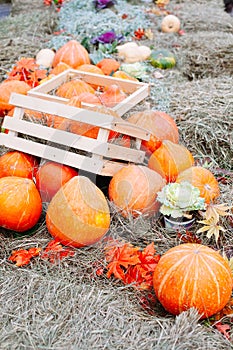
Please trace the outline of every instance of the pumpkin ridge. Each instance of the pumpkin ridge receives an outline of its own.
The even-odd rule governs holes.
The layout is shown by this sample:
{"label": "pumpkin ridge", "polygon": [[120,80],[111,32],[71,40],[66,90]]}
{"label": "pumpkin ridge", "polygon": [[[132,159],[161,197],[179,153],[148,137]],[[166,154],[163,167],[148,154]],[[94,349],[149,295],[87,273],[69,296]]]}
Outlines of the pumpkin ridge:
{"label": "pumpkin ridge", "polygon": [[186,292],[185,294],[186,290],[186,284],[188,280],[188,277],[192,267],[193,261],[195,259],[195,255],[193,255],[191,260],[190,263],[190,269],[187,269],[187,271],[182,282],[182,287],[180,291],[178,303],[179,307],[179,312],[183,311],[182,310],[183,299],[184,299]]}
{"label": "pumpkin ridge", "polygon": [[160,296],[160,294],[162,291],[164,285],[167,281],[170,276],[170,275],[175,269],[179,267],[179,265],[183,263],[184,260],[188,258],[187,254],[186,256],[184,256],[178,261],[170,268],[168,270],[164,276],[160,284],[158,291],[158,296]]}
{"label": "pumpkin ridge", "polygon": [[199,260],[198,259],[199,257],[196,253],[196,256],[194,256],[195,260],[195,264],[194,269],[195,273],[194,280],[193,288],[193,292],[190,303],[192,304],[190,305],[193,305],[195,301],[194,300],[196,297],[198,291],[197,284],[198,277],[199,273],[198,274],[199,270],[198,268],[199,264]]}
{"label": "pumpkin ridge", "polygon": [[207,268],[207,269],[210,273],[210,274],[212,277],[213,281],[216,286],[217,296],[217,302],[218,308],[221,304],[220,289],[220,288],[219,284],[215,275],[213,271],[207,263],[203,257],[203,256],[200,255],[200,258],[204,264]]}
{"label": "pumpkin ridge", "polygon": [[225,271],[229,272],[229,271],[224,264],[222,264],[219,260],[214,258],[213,256],[209,255],[208,255],[203,252],[203,254],[201,255],[207,256],[205,257],[209,257],[207,258],[213,261],[223,268]]}

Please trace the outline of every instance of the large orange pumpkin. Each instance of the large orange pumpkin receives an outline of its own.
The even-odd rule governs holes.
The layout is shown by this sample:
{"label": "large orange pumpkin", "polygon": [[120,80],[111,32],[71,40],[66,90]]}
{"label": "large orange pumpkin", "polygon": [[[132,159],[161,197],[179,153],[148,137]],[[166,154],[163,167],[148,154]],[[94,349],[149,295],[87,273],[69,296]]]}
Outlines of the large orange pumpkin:
{"label": "large orange pumpkin", "polygon": [[0,157],[0,178],[8,176],[14,176],[27,178],[32,179],[35,175],[38,169],[38,163],[37,159],[33,156],[19,151],[11,151],[4,154]]}
{"label": "large orange pumpkin", "polygon": [[52,66],[55,67],[59,64],[57,63],[63,62],[70,66],[71,67],[76,69],[79,66],[83,64],[90,64],[90,60],[89,55],[87,51],[78,41],[74,40],[71,40],[68,42],[59,49],[58,50],[55,55],[53,61]]}
{"label": "large orange pumpkin", "polygon": [[55,162],[49,161],[41,165],[36,175],[36,186],[40,193],[41,197],[43,201],[49,202],[61,187],[73,177],[78,175],[78,172],[74,169],[68,166],[57,163]]}
{"label": "large orange pumpkin", "polygon": [[164,112],[155,110],[146,110],[131,115],[127,120],[129,122],[137,125],[141,127],[150,131],[151,135],[149,141],[142,141],[142,146],[144,146],[148,152],[152,153],[159,148],[163,140],[169,140],[177,144],[179,141],[179,135],[177,126],[174,120],[169,115]]}
{"label": "large orange pumpkin", "polygon": [[130,166],[124,167],[114,174],[109,185],[109,197],[119,209],[120,213],[125,217],[132,215],[135,217],[143,213],[152,215],[159,210],[159,204],[156,202],[157,192],[160,191],[165,184],[165,180],[157,173],[144,166],[132,165],[128,165]]}
{"label": "large orange pumpkin", "polygon": [[221,310],[227,303],[231,295],[232,289],[232,276],[230,268],[227,263],[218,252],[204,245],[187,243],[177,246],[170,249],[162,256],[154,271],[153,282],[154,289],[157,297],[166,310],[172,314],[177,315],[183,311],[187,310],[193,307],[197,309],[199,314],[204,318],[209,317]]}
{"label": "large orange pumpkin", "polygon": [[161,176],[165,177],[168,182],[174,182],[180,172],[190,167],[194,164],[194,159],[192,155],[188,149],[182,145],[174,143],[165,139],[157,150],[153,152],[149,159],[148,164],[149,168],[154,170],[158,172]]}
{"label": "large orange pumpkin", "polygon": [[81,93],[88,92],[93,94],[96,92],[95,91],[90,85],[83,81],[79,79],[74,79],[76,80],[69,81],[65,83],[64,83],[56,90],[56,94],[57,96],[69,99],[73,97],[73,96],[77,96],[81,94]]}
{"label": "large orange pumpkin", "polygon": [[33,227],[38,221],[40,217],[42,210],[42,203],[40,195],[33,181],[30,179],[19,177],[11,176],[0,178],[0,226],[5,228],[19,232],[25,231]]}
{"label": "large orange pumpkin", "polygon": [[100,240],[109,229],[110,223],[110,213],[106,198],[101,190],[92,182],[87,177],[81,176],[75,176],[64,185],[55,195],[49,204],[46,216],[46,224],[49,232],[64,244],[79,247],[90,245],[95,243]]}
{"label": "large orange pumpkin", "polygon": [[217,198],[219,197],[220,193],[218,182],[212,173],[207,169],[200,166],[193,166],[181,172],[178,176],[176,181],[179,182],[185,181],[189,181],[192,185],[198,188],[199,188],[201,197],[205,198],[205,202],[208,203],[212,202]]}
{"label": "large orange pumpkin", "polygon": [[0,116],[4,116],[4,114],[8,111],[15,107],[14,106],[9,104],[9,100],[11,95],[13,92],[21,94],[26,95],[27,93],[31,88],[28,84],[22,81],[14,80],[10,80],[8,81],[4,81],[4,82],[0,84]]}

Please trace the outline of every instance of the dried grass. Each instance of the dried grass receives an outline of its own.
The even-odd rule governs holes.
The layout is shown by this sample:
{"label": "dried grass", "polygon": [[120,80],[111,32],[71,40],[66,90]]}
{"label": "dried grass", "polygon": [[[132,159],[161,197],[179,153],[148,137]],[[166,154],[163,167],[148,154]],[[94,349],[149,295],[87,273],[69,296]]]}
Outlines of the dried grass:
{"label": "dried grass", "polygon": [[[24,236],[1,229],[0,238],[0,301],[1,305],[0,322],[0,347],[5,350],[24,349],[69,350],[106,349],[191,350],[233,349],[233,345],[218,332],[200,322],[196,310],[191,310],[176,317],[167,314],[158,302],[149,314],[141,305],[145,293],[136,291],[132,286],[124,286],[113,278],[109,280],[103,275],[98,278],[95,273],[96,265],[102,261],[104,240],[92,247],[77,249],[75,255],[55,265],[36,257],[26,268],[16,268],[7,260],[13,250],[35,246],[45,247],[51,238],[42,217],[41,223],[30,236]],[[175,119],[178,124],[182,143],[192,152],[198,162],[207,162],[211,171],[220,179],[221,195],[220,201],[231,204],[233,192],[232,158],[233,106],[232,79],[230,73],[232,65],[232,18],[224,13],[221,1],[213,0],[199,0],[192,4],[188,1],[177,0],[171,2],[171,9],[181,18],[186,34],[182,37],[157,32],[153,43],[157,47],[166,47],[175,51],[178,59],[177,68],[163,72],[164,80],[151,79],[153,92],[150,98],[138,108],[149,106],[169,112]],[[56,18],[49,10],[38,8],[27,15],[28,9],[38,5],[37,1],[19,1],[20,10],[14,7],[14,16],[2,21],[0,32],[1,39],[0,44],[1,80],[7,70],[21,56],[31,56],[51,38]],[[182,242],[176,232],[164,230],[162,218],[148,218],[140,215],[137,219],[124,219],[117,212],[113,205],[110,205],[112,216],[111,228],[108,234],[117,239],[125,239],[136,245],[143,247],[154,240],[157,253],[162,254],[170,248]],[[216,246],[214,239],[208,240],[203,232],[200,236],[203,243],[211,247],[232,253],[232,228],[227,218],[223,222],[226,231]],[[158,29],[160,18],[154,17],[154,22]],[[196,232],[199,224],[195,224],[191,231]]]}

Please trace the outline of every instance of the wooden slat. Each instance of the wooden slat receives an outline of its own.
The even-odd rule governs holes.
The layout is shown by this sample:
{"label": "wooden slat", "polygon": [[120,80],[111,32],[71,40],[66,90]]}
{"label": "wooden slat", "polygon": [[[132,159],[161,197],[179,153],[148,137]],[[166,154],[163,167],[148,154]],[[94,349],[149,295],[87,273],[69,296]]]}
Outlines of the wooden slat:
{"label": "wooden slat", "polygon": [[90,124],[121,133],[126,134],[133,137],[140,138],[144,140],[149,140],[150,136],[149,131],[121,119],[116,118],[110,115],[105,114],[93,111],[83,109],[71,106],[69,106],[32,97],[26,96],[20,94],[12,93],[10,99],[9,103],[18,107],[25,108],[55,115]]}
{"label": "wooden slat", "polygon": [[103,166],[102,170],[99,173],[99,175],[108,176],[112,176],[118,171],[124,167],[127,167],[128,165],[129,164],[118,162],[110,161],[106,161]]}
{"label": "wooden slat", "polygon": [[[137,163],[142,163],[146,152],[128,148],[110,143],[107,142],[109,131],[107,131],[106,140],[98,137],[97,140],[83,136],[81,136],[68,132],[48,127],[43,125],[30,122],[23,120],[14,120],[14,118],[6,116],[4,119],[2,126],[7,129],[15,131],[31,136],[70,147],[84,151],[91,152],[98,155],[103,156],[110,158],[120,159]],[[31,153],[29,149],[27,153]]]}
{"label": "wooden slat", "polygon": [[99,159],[94,160],[91,158],[83,156],[78,154],[63,150],[50,146],[42,144],[29,140],[8,135],[9,134],[0,133],[0,141],[1,145],[23,152],[39,157],[70,166],[87,171],[94,173],[100,173],[102,169],[103,165],[103,161],[97,160]]}
{"label": "wooden slat", "polygon": [[67,73],[71,70],[67,70],[53,77],[47,81],[40,85],[28,91],[28,95],[30,95],[32,91],[36,92],[40,92],[47,93],[52,90],[55,89],[62,84],[67,81],[67,77],[69,73]]}

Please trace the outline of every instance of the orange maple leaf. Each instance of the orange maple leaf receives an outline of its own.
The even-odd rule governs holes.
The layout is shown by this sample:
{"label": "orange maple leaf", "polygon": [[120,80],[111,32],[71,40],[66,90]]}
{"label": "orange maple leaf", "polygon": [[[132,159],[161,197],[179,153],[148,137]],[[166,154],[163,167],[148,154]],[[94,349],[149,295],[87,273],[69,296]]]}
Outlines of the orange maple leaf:
{"label": "orange maple leaf", "polygon": [[30,86],[35,87],[39,85],[39,83],[41,80],[46,78],[47,76],[47,72],[46,70],[42,70],[38,69],[36,70],[32,72],[31,71],[29,75],[28,73],[28,79],[31,79],[26,82],[28,82]]}
{"label": "orange maple leaf", "polygon": [[27,250],[25,249],[21,249],[13,251],[12,250],[12,255],[7,259],[13,262],[16,262],[16,266],[20,267],[21,266],[27,265],[33,257],[38,256],[41,250],[41,248],[37,248],[35,247]]}
{"label": "orange maple leaf", "polygon": [[120,246],[116,246],[111,248],[107,248],[106,257],[106,261],[110,263],[107,265],[108,273],[107,271],[107,276],[109,279],[112,274],[117,278],[123,280],[124,280],[125,276],[125,269],[126,269],[131,265],[135,265],[140,261],[137,253],[138,253],[139,248],[138,247],[134,247],[129,243],[125,243],[124,245]]}
{"label": "orange maple leaf", "polygon": [[53,240],[48,243],[48,244],[41,255],[41,258],[47,260],[49,260],[50,263],[54,263],[68,256],[74,256],[75,252],[73,249],[67,247],[63,247],[61,243],[57,240]]}

